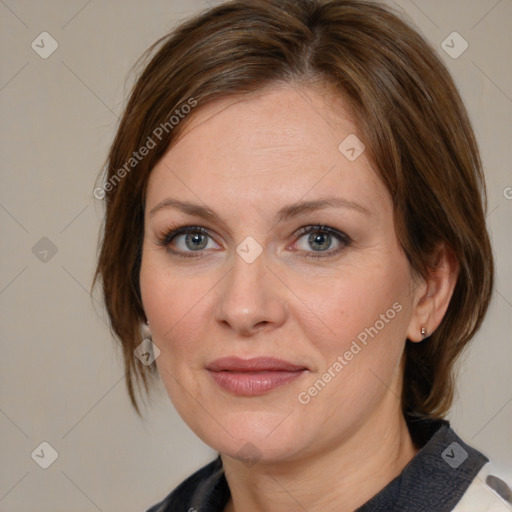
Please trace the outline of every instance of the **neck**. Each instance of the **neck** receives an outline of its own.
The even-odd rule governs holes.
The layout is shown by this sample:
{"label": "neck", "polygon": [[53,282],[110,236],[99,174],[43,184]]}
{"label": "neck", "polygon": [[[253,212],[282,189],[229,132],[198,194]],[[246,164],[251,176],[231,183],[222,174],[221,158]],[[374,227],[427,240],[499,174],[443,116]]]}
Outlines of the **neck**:
{"label": "neck", "polygon": [[[301,509],[316,512],[333,509],[333,503],[338,512],[352,512],[371,498],[397,476],[418,451],[414,446],[401,411],[397,409],[393,421],[389,421],[389,410],[375,411],[356,432],[336,446],[307,457],[284,461],[274,462],[261,461],[251,467],[247,467],[240,461],[227,456],[221,456],[231,494],[225,512],[242,512],[248,510],[256,512],[294,512]],[[390,392],[390,403],[397,400]]]}

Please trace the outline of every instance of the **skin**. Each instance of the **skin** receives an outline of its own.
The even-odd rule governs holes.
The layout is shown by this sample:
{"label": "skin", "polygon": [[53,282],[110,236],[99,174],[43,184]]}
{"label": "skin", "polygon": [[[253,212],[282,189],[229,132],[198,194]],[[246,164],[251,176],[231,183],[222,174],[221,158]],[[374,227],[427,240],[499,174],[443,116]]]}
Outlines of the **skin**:
{"label": "skin", "polygon": [[[155,344],[162,350],[156,364],[168,394],[181,417],[202,440],[220,453],[232,496],[225,511],[295,511],[303,507],[310,512],[329,510],[351,511],[363,504],[400,473],[416,452],[401,411],[402,368],[401,360],[407,338],[419,343],[422,325],[431,333],[441,322],[455,285],[457,267],[443,246],[439,247],[438,267],[427,280],[415,279],[395,235],[391,198],[365,153],[351,163],[337,148],[348,135],[359,133],[345,104],[338,96],[320,86],[275,85],[248,96],[225,98],[198,108],[188,120],[180,137],[150,174],[146,196],[145,232],[140,279],[143,304]],[[243,358],[271,356],[305,366],[310,370],[299,378],[261,396],[237,396],[219,387],[204,367],[214,359],[233,355]],[[356,355],[306,405],[298,400],[348,349],[364,329],[374,325],[396,302],[402,307]],[[282,206],[333,195],[361,204],[367,211],[330,207],[304,213],[275,224],[274,217]],[[168,247],[158,244],[169,230],[186,225],[205,227],[212,236],[199,252],[186,245],[185,235],[177,236]],[[302,227],[324,224],[351,237],[348,245],[328,236],[324,250],[296,232]],[[206,219],[169,207],[152,210],[169,197],[209,207],[221,220]],[[235,250],[250,235],[263,249],[254,262],[248,264]],[[249,442],[255,454],[251,463],[241,460]],[[194,255],[188,258],[171,253],[171,249]],[[320,254],[320,259],[310,259],[306,254]]]}

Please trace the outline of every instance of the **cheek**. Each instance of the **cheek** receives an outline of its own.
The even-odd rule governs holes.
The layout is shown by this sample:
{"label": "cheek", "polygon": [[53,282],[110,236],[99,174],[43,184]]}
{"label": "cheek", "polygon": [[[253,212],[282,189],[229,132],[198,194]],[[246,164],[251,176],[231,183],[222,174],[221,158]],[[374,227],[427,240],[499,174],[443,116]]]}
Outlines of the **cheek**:
{"label": "cheek", "polygon": [[364,416],[367,411],[371,410],[389,393],[399,396],[399,374],[401,357],[403,352],[406,326],[408,322],[408,311],[403,298],[396,290],[389,290],[386,286],[378,290],[367,284],[352,282],[358,294],[333,293],[328,297],[331,304],[336,305],[324,310],[326,322],[335,334],[321,337],[314,337],[312,328],[309,330],[311,344],[315,349],[319,362],[318,371],[301,389],[299,400],[311,400],[310,414],[321,411],[341,424],[347,413],[351,414],[354,421]]}
{"label": "cheek", "polygon": [[310,295],[311,309],[318,312],[318,316],[325,320],[325,324],[338,336],[345,338],[354,336],[377,323],[382,331],[382,322],[385,322],[386,329],[389,324],[401,324],[400,319],[406,297],[406,281],[401,276],[391,275],[384,268],[380,269],[372,268],[367,271],[347,272],[316,290],[314,295]]}
{"label": "cheek", "polygon": [[165,381],[165,371],[175,374],[184,368],[177,363],[188,361],[187,366],[192,367],[198,366],[197,354],[201,353],[201,340],[204,340],[205,313],[204,309],[207,302],[206,297],[212,285],[207,283],[205,279],[194,279],[189,276],[181,276],[178,270],[171,271],[169,266],[165,265],[161,255],[148,253],[142,260],[140,278],[141,295],[144,309],[150,325],[153,341],[161,351],[161,357],[156,360],[159,370],[163,370],[162,377]]}
{"label": "cheek", "polygon": [[[172,402],[178,410],[187,409],[186,398],[197,393],[194,379],[190,379],[190,370],[197,365],[197,355],[202,350],[198,343],[201,338],[195,331],[201,323],[194,320],[198,306],[193,292],[180,290],[180,282],[175,279],[170,279],[166,273],[150,272],[147,266],[145,273],[141,268],[141,294],[145,312],[149,322],[153,341],[160,350],[160,355],[155,361],[161,380]],[[187,290],[190,290],[190,283],[187,283]]]}
{"label": "cheek", "polygon": [[399,257],[394,264],[384,265],[373,265],[363,272],[347,272],[336,282],[320,287],[311,298],[311,309],[317,312],[326,327],[322,330],[327,335],[315,337],[312,327],[303,327],[310,332],[310,340],[316,347],[319,357],[324,363],[324,371],[340,369],[339,364],[333,369],[333,365],[338,361],[345,368],[351,367],[350,372],[344,372],[346,377],[338,380],[352,379],[355,386],[367,377],[370,369],[388,381],[399,363],[403,349],[411,310],[407,267],[401,267]]}

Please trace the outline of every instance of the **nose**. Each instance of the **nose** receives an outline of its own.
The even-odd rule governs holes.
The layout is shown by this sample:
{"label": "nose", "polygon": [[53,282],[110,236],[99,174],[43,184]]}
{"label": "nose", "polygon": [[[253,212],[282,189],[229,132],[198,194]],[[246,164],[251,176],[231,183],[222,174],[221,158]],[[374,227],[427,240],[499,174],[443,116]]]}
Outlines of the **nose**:
{"label": "nose", "polygon": [[240,336],[249,337],[261,331],[269,331],[279,327],[285,322],[287,313],[283,284],[266,265],[263,253],[254,261],[249,263],[236,253],[234,264],[217,289],[218,299],[216,310],[216,320],[226,328],[230,329]]}

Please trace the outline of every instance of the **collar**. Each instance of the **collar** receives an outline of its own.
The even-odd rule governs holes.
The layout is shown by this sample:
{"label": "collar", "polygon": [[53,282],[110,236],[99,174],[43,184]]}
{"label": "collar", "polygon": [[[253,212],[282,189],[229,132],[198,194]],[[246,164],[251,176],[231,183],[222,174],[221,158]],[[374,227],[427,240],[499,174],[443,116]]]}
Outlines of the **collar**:
{"label": "collar", "polygon": [[[480,452],[464,443],[451,428],[447,420],[407,417],[407,422],[413,441],[422,448],[404,468],[401,473],[355,512],[445,512],[450,512],[462,497],[479,471],[489,460]],[[216,459],[196,472],[171,493],[163,502],[151,508],[148,512],[188,512],[192,510],[204,512],[222,512],[230,497],[230,492],[219,455]]]}
{"label": "collar", "polygon": [[461,498],[477,474],[488,460],[485,456],[462,441],[452,429],[446,420],[407,417],[407,421],[413,441],[422,447],[416,455],[404,468],[400,474],[355,512],[432,512],[450,512]]}

